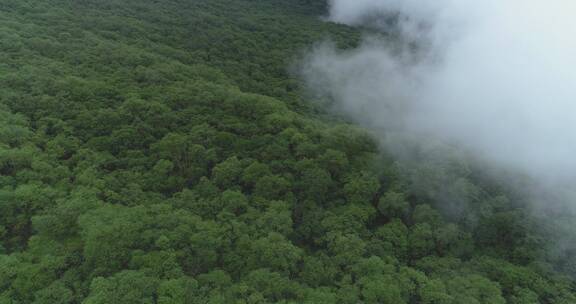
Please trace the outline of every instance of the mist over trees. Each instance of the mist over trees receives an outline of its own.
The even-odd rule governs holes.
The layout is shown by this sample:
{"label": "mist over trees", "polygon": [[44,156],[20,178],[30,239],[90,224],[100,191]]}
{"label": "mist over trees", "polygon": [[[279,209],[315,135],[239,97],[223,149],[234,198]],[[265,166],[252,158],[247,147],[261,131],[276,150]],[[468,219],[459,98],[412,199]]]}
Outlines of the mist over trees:
{"label": "mist over trees", "polygon": [[[326,8],[324,1],[286,0],[82,0],[0,0],[0,304],[263,303],[424,303],[429,304],[576,303],[572,272],[576,267],[572,256],[563,249],[556,253],[546,250],[556,234],[557,225],[544,229],[523,203],[524,197],[475,170],[474,166],[445,146],[417,152],[430,158],[426,163],[408,164],[383,151],[370,132],[328,112],[321,104],[310,100],[299,78],[288,72],[303,50],[328,36],[342,49],[358,46],[361,35],[358,29],[320,20]],[[453,156],[439,163],[434,154]],[[452,201],[450,209],[438,202]]]}

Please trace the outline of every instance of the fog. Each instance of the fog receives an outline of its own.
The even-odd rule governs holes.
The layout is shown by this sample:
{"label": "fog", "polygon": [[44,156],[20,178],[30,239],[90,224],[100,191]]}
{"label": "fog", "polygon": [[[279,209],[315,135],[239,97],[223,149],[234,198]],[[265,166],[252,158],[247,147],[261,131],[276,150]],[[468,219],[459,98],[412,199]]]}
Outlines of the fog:
{"label": "fog", "polygon": [[382,31],[385,35],[367,34],[359,47],[352,50],[339,50],[331,43],[323,43],[314,48],[304,64],[304,74],[311,88],[334,101],[334,108],[367,127],[388,132],[399,132],[421,138],[433,138],[463,147],[474,156],[495,165],[530,175],[544,185],[567,183],[576,177],[576,60],[576,2],[572,0],[436,0],[331,0],[329,21]]}

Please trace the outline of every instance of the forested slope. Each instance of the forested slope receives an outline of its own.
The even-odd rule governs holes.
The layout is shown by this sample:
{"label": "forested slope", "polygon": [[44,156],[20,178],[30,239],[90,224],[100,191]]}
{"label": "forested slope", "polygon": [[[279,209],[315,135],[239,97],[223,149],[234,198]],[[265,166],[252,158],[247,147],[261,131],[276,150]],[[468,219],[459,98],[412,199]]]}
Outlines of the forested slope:
{"label": "forested slope", "polygon": [[[573,281],[557,272],[571,263],[570,256],[549,257],[544,250],[547,234],[533,229],[529,214],[502,190],[476,177],[462,160],[455,156],[453,162],[412,166],[392,160],[364,130],[334,119],[326,119],[322,109],[305,99],[300,83],[288,71],[303,49],[328,36],[344,48],[357,44],[358,30],[321,21],[324,7],[321,1],[241,0],[0,0],[0,303],[85,304],[190,303],[576,303]],[[456,208],[444,208],[439,198],[451,197]],[[447,151],[421,151],[424,155]]]}

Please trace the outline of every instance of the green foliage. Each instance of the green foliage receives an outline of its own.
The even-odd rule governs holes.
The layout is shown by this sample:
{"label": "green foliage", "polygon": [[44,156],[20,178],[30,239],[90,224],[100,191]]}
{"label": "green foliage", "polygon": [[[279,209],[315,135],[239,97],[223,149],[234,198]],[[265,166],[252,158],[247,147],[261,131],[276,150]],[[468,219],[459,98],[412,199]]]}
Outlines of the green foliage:
{"label": "green foliage", "polygon": [[343,48],[356,46],[360,35],[356,29],[320,20],[327,1],[299,0],[172,0],[30,1],[0,0],[0,304],[203,303],[448,303],[576,303],[573,280],[559,275],[555,268],[573,265],[571,255],[544,256],[542,249],[550,238],[532,228],[533,221],[514,195],[473,174],[471,167],[456,154],[449,163],[435,163],[433,154],[453,154],[443,149],[422,151],[424,161],[417,163],[390,160],[366,131],[328,116],[320,104],[309,101],[290,69],[299,52],[327,36]]}

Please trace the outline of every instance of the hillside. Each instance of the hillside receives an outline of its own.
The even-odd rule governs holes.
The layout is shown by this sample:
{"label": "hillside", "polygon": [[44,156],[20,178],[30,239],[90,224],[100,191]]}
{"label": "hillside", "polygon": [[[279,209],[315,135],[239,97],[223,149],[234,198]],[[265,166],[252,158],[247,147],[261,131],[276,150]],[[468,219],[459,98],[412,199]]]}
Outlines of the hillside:
{"label": "hillside", "polygon": [[[292,70],[304,50],[329,37],[342,48],[355,47],[361,34],[358,29],[322,21],[323,1],[283,0],[0,0],[0,304],[275,303],[427,303],[431,304],[576,303],[576,286],[568,274],[575,266],[569,253],[550,254],[546,249],[551,233],[538,228],[518,195],[487,180],[457,155],[448,163],[406,164],[391,157],[367,131],[332,115],[320,104],[310,99]],[[452,208],[441,203],[441,198],[451,197]],[[454,153],[440,149],[421,154]]]}

